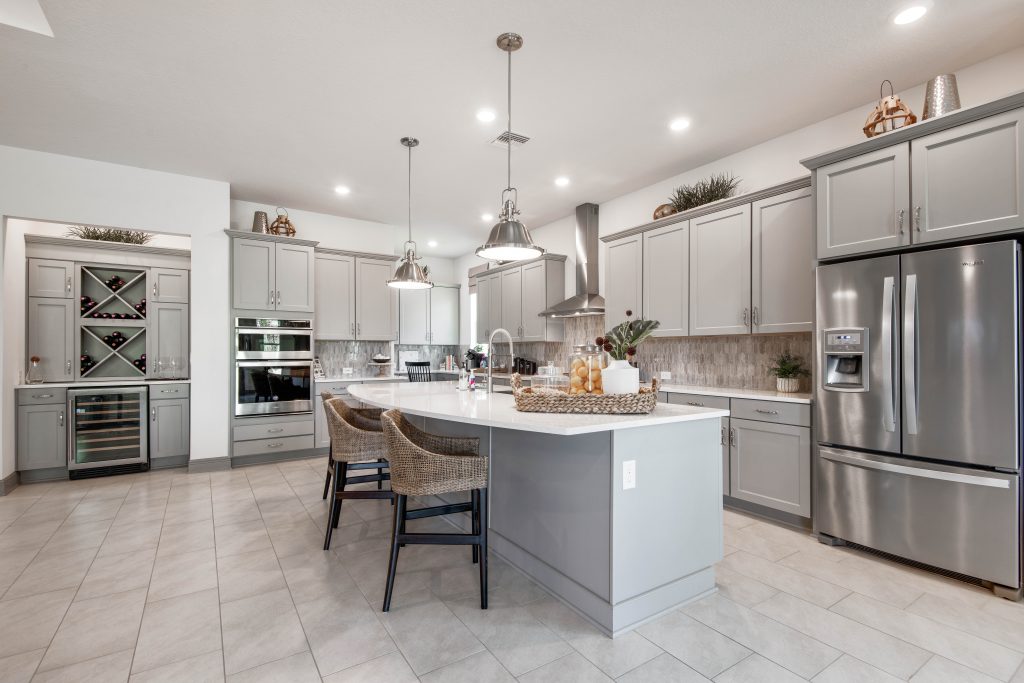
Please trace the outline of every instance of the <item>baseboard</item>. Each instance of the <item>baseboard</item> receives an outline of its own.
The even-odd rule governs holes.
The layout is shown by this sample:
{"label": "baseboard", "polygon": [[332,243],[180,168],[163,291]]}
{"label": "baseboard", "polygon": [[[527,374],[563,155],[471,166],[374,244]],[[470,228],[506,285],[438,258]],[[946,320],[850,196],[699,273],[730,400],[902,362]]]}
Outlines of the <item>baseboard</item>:
{"label": "baseboard", "polygon": [[20,483],[19,472],[13,472],[12,474],[0,480],[0,496],[4,496],[8,494],[18,487]]}
{"label": "baseboard", "polygon": [[232,465],[230,456],[224,456],[215,458],[193,459],[188,462],[188,469],[189,473],[205,473],[230,470]]}
{"label": "baseboard", "polygon": [[788,526],[798,530],[811,531],[811,520],[791,513],[777,510],[753,503],[728,496],[723,496],[723,502],[725,509],[732,509]]}
{"label": "baseboard", "polygon": [[69,480],[69,471],[67,467],[57,467],[53,468],[48,468],[19,471],[19,479],[21,484],[26,484],[42,482]]}
{"label": "baseboard", "polygon": [[172,468],[184,467],[189,465],[189,455],[181,455],[183,456],[178,456],[159,458],[151,458],[150,463],[151,469],[156,470]]}
{"label": "baseboard", "polygon": [[272,453],[241,456],[230,458],[231,467],[240,467],[273,463],[280,462],[325,457],[321,449],[306,449],[302,450],[280,453]]}

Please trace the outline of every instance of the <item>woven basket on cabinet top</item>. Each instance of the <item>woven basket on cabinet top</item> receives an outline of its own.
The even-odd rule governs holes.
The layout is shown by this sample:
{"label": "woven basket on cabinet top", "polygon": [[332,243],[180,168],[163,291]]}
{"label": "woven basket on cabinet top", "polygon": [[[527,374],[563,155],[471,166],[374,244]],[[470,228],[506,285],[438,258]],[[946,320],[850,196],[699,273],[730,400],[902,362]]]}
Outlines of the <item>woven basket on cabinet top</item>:
{"label": "woven basket on cabinet top", "polygon": [[537,391],[531,388],[523,388],[521,376],[517,373],[512,376],[513,393],[517,410],[524,412],[595,414],[644,414],[652,412],[657,403],[657,395],[658,379],[653,377],[650,387],[641,387],[637,394],[577,394],[573,395],[555,390]]}

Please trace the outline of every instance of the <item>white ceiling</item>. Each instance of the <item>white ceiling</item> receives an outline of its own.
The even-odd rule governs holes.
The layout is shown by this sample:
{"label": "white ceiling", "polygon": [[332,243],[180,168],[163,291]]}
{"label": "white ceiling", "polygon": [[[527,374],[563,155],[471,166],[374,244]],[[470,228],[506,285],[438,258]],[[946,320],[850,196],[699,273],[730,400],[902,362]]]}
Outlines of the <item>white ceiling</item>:
{"label": "white ceiling", "polygon": [[[934,0],[934,9],[917,24],[896,27],[890,14],[907,3],[894,0],[737,0],[716,2],[589,0],[451,1],[264,0],[141,2],[134,0],[77,2],[42,0],[54,39],[0,25],[0,143],[229,181],[235,198],[404,225],[406,212],[406,151],[397,141],[406,134],[422,139],[413,157],[415,235],[425,253],[446,256],[466,254],[487,236],[480,213],[496,213],[504,180],[504,152],[486,143],[504,129],[505,55],[493,45],[498,33],[510,30],[524,34],[525,47],[513,57],[513,129],[533,137],[513,158],[513,175],[526,224],[537,226],[566,215],[583,200],[600,202],[872,100],[883,77],[905,88],[1024,43],[1024,7],[1019,0]],[[676,115],[693,119],[690,130],[674,135],[666,125]],[[474,113],[484,105],[498,110],[498,120],[481,125]],[[553,186],[559,174],[573,179],[568,189]],[[332,191],[338,183],[353,188],[344,199]],[[428,238],[441,242],[436,249],[424,248]]]}

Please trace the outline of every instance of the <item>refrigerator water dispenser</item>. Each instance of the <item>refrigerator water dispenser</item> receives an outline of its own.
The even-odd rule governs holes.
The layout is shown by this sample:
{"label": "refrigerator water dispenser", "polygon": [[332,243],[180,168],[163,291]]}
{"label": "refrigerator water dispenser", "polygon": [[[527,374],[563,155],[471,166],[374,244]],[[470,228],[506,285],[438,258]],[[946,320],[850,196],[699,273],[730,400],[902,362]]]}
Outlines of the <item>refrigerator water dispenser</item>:
{"label": "refrigerator water dispenser", "polygon": [[823,330],[824,340],[823,376],[824,389],[830,391],[863,392],[868,390],[869,367],[868,362],[868,328],[833,328]]}

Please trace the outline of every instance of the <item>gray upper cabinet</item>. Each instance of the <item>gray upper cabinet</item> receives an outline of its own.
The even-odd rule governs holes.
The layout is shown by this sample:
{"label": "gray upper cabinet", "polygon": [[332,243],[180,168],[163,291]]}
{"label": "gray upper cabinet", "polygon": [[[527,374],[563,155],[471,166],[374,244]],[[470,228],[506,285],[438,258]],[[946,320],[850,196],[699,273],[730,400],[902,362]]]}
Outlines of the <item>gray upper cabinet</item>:
{"label": "gray upper cabinet", "polygon": [[28,297],[68,298],[73,298],[75,264],[71,261],[31,258],[28,262]]}
{"label": "gray upper cabinet", "polygon": [[430,325],[429,340],[431,344],[442,345],[459,345],[459,327],[460,291],[458,287],[435,286],[430,291]]}
{"label": "gray upper cabinet", "polygon": [[275,285],[276,299],[276,310],[280,311],[312,313],[314,309],[315,261],[313,247],[309,246],[283,243],[275,243],[276,267]]}
{"label": "gray upper cabinet", "polygon": [[164,303],[180,303],[185,304],[189,303],[189,271],[184,269],[150,268],[148,272],[147,292],[150,301]]}
{"label": "gray upper cabinet", "polygon": [[40,374],[43,381],[52,382],[68,382],[74,380],[77,364],[73,362],[75,358],[76,306],[72,299],[41,298],[33,297],[28,299],[28,338],[27,359],[36,356],[40,358]]}
{"label": "gray upper cabinet", "polygon": [[393,320],[393,289],[386,284],[393,274],[393,262],[385,260],[357,257],[355,264],[356,302],[356,335],[357,339],[383,341],[394,340],[398,321]]}
{"label": "gray upper cabinet", "polygon": [[432,289],[407,289],[400,292],[400,316],[399,343],[413,345],[424,345],[430,343],[431,312],[431,301]]}
{"label": "gray upper cabinet", "polygon": [[185,304],[173,304],[157,303],[148,305],[147,315],[151,325],[147,336],[147,373],[150,378],[185,378],[189,376],[189,306]]}
{"label": "gray upper cabinet", "polygon": [[660,325],[652,336],[687,336],[689,327],[689,231],[688,222],[683,221],[643,233],[643,316],[648,319],[660,321]]}
{"label": "gray upper cabinet", "polygon": [[475,313],[476,313],[475,337],[478,344],[487,343],[489,332],[490,312],[489,314],[490,294],[490,281],[488,277],[479,275],[476,279]]}
{"label": "gray upper cabinet", "polygon": [[546,309],[549,303],[549,280],[561,279],[560,291],[564,291],[564,270],[554,267],[550,261],[540,261],[522,266],[521,294],[522,308],[520,340],[525,341],[554,341],[553,332],[548,326],[562,324],[540,316],[541,312]]}
{"label": "gray upper cabinet", "polygon": [[67,467],[67,420],[65,403],[56,404],[22,405],[17,407],[17,469],[21,471],[63,467]]}
{"label": "gray upper cabinet", "polygon": [[[487,328],[487,338],[497,329],[502,327],[503,282],[501,273],[496,273],[488,276],[489,285],[488,290],[488,300],[487,311],[488,317]],[[488,338],[479,341],[482,343],[488,343]]]}
{"label": "gray upper cabinet", "polygon": [[515,341],[521,341],[523,336],[523,308],[522,271],[521,267],[501,272],[501,318],[499,323],[492,327],[492,331],[498,327],[502,327],[506,329]]}
{"label": "gray upper cabinet", "polygon": [[689,334],[694,335],[719,335],[742,334],[749,331],[750,307],[750,241],[751,205],[746,204],[694,218],[689,221],[690,255],[690,275]]}
{"label": "gray upper cabinet", "polygon": [[274,242],[268,241],[236,238],[232,240],[232,253],[233,275],[232,281],[233,307],[239,309],[274,310],[276,299],[276,251]]}
{"label": "gray upper cabinet", "polygon": [[630,309],[636,318],[642,315],[643,239],[642,235],[632,235],[608,243],[606,251],[604,290],[606,327],[610,329],[625,319],[625,312]]}
{"label": "gray upper cabinet", "polygon": [[151,461],[163,458],[180,458],[189,456],[189,398],[178,398],[176,399],[150,400],[150,412],[149,439]]}
{"label": "gray upper cabinet", "polygon": [[316,339],[335,340],[351,340],[355,338],[355,258],[351,256],[331,254],[317,254],[315,266],[315,335]]}
{"label": "gray upper cabinet", "polygon": [[730,496],[803,517],[809,517],[811,513],[810,488],[810,429],[806,427],[733,418],[729,419],[730,453]]}
{"label": "gray upper cabinet", "polygon": [[1002,231],[1024,228],[1024,110],[1018,109],[915,139],[911,143],[911,195],[913,202],[913,242],[920,243],[962,238]]}
{"label": "gray upper cabinet", "polygon": [[817,249],[819,259],[894,248],[910,244],[910,167],[909,144],[903,143],[822,167],[816,171],[817,217]]}
{"label": "gray upper cabinet", "polygon": [[457,287],[436,285],[432,288],[421,290],[403,290],[400,294],[400,323],[399,344],[421,345],[429,344],[440,345],[457,345],[459,334],[459,291]]}
{"label": "gray upper cabinet", "polygon": [[773,333],[811,331],[814,305],[814,277],[813,226],[812,222],[813,202],[810,188],[805,188],[752,203],[752,242],[751,263],[753,331],[760,333]]}

